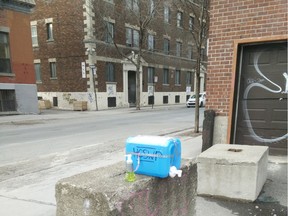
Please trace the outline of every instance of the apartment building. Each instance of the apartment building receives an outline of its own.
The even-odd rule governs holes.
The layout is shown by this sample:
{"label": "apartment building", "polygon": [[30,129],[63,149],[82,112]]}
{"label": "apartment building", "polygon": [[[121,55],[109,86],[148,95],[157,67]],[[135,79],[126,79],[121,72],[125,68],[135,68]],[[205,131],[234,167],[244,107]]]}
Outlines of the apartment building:
{"label": "apartment building", "polygon": [[[51,102],[56,107],[63,109],[73,109],[73,101],[87,101],[88,110],[99,110],[117,107],[132,107],[136,106],[137,91],[140,106],[185,103],[190,94],[194,94],[195,80],[195,62],[196,48],[192,32],[197,30],[199,6],[195,1],[188,1],[183,5],[176,1],[152,0],[148,1],[136,0],[123,1],[109,0],[77,0],[73,1],[55,0],[51,1],[43,0],[36,0],[36,8],[31,17],[32,41],[38,96]],[[203,61],[201,67],[201,91],[204,91],[204,78],[206,67],[205,46],[203,46]]]}
{"label": "apartment building", "polygon": [[207,97],[208,99],[206,109],[216,110],[216,115],[214,131],[214,143],[236,143],[241,144],[264,145],[270,147],[270,153],[277,152],[281,152],[287,155],[287,95],[288,91],[287,56],[287,28],[288,24],[287,20],[287,1],[283,0],[264,0],[260,1],[238,0],[217,1],[211,1],[210,9],[209,52],[209,62],[207,74]]}
{"label": "apartment building", "polygon": [[5,1],[1,0],[0,3],[0,114],[22,113],[38,113],[37,94],[37,89],[35,81],[35,75],[33,61],[33,55],[30,28],[30,14],[35,5],[34,0],[15,0]]}

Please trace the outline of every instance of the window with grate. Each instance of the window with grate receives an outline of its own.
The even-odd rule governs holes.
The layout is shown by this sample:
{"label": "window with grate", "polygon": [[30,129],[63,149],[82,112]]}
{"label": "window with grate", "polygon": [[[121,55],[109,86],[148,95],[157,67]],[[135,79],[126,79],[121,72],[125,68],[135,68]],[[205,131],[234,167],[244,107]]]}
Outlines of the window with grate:
{"label": "window with grate", "polygon": [[0,90],[0,112],[16,111],[16,101],[15,90]]}

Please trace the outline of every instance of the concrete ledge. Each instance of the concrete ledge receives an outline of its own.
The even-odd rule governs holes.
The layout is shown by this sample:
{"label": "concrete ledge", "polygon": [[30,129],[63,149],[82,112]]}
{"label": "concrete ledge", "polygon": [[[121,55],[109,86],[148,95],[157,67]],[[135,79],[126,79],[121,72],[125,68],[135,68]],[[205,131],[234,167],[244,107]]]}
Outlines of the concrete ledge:
{"label": "concrete ledge", "polygon": [[225,144],[217,144],[200,154],[197,159],[198,184],[197,193],[200,195],[209,195],[249,201],[255,201],[257,198],[267,178],[268,154],[268,147],[264,146],[233,145]]}
{"label": "concrete ledge", "polygon": [[182,163],[183,174],[181,178],[176,177],[172,179],[170,177],[163,179],[140,175],[136,175],[138,179],[132,183],[125,182],[125,162],[118,163],[114,165],[79,174],[59,181],[56,185],[57,216],[90,216],[94,215],[101,216],[117,216],[121,215],[126,216],[161,215],[169,216],[180,215],[195,215],[195,202],[197,178],[196,164],[191,161],[184,160]]}

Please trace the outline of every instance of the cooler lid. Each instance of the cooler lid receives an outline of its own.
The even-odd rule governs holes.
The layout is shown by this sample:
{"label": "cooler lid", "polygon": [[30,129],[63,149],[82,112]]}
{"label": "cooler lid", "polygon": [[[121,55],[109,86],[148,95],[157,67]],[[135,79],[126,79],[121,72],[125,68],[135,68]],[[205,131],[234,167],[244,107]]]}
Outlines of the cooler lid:
{"label": "cooler lid", "polygon": [[150,145],[161,146],[165,147],[169,145],[169,140],[173,141],[173,138],[169,137],[158,136],[140,135],[133,137],[129,137],[126,142],[126,143],[139,144]]}

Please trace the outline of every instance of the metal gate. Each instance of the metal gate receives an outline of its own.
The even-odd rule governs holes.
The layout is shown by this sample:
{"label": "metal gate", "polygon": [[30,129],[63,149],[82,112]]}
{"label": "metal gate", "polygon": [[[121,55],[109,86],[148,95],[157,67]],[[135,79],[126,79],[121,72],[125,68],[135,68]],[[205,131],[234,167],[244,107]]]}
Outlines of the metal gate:
{"label": "metal gate", "polygon": [[238,60],[238,71],[236,95],[236,100],[234,105],[235,111],[233,133],[233,143],[257,145],[265,145],[270,147],[270,154],[276,151],[287,154],[287,102],[288,84],[287,61],[287,41],[283,42],[278,42],[253,45],[242,45]]}

